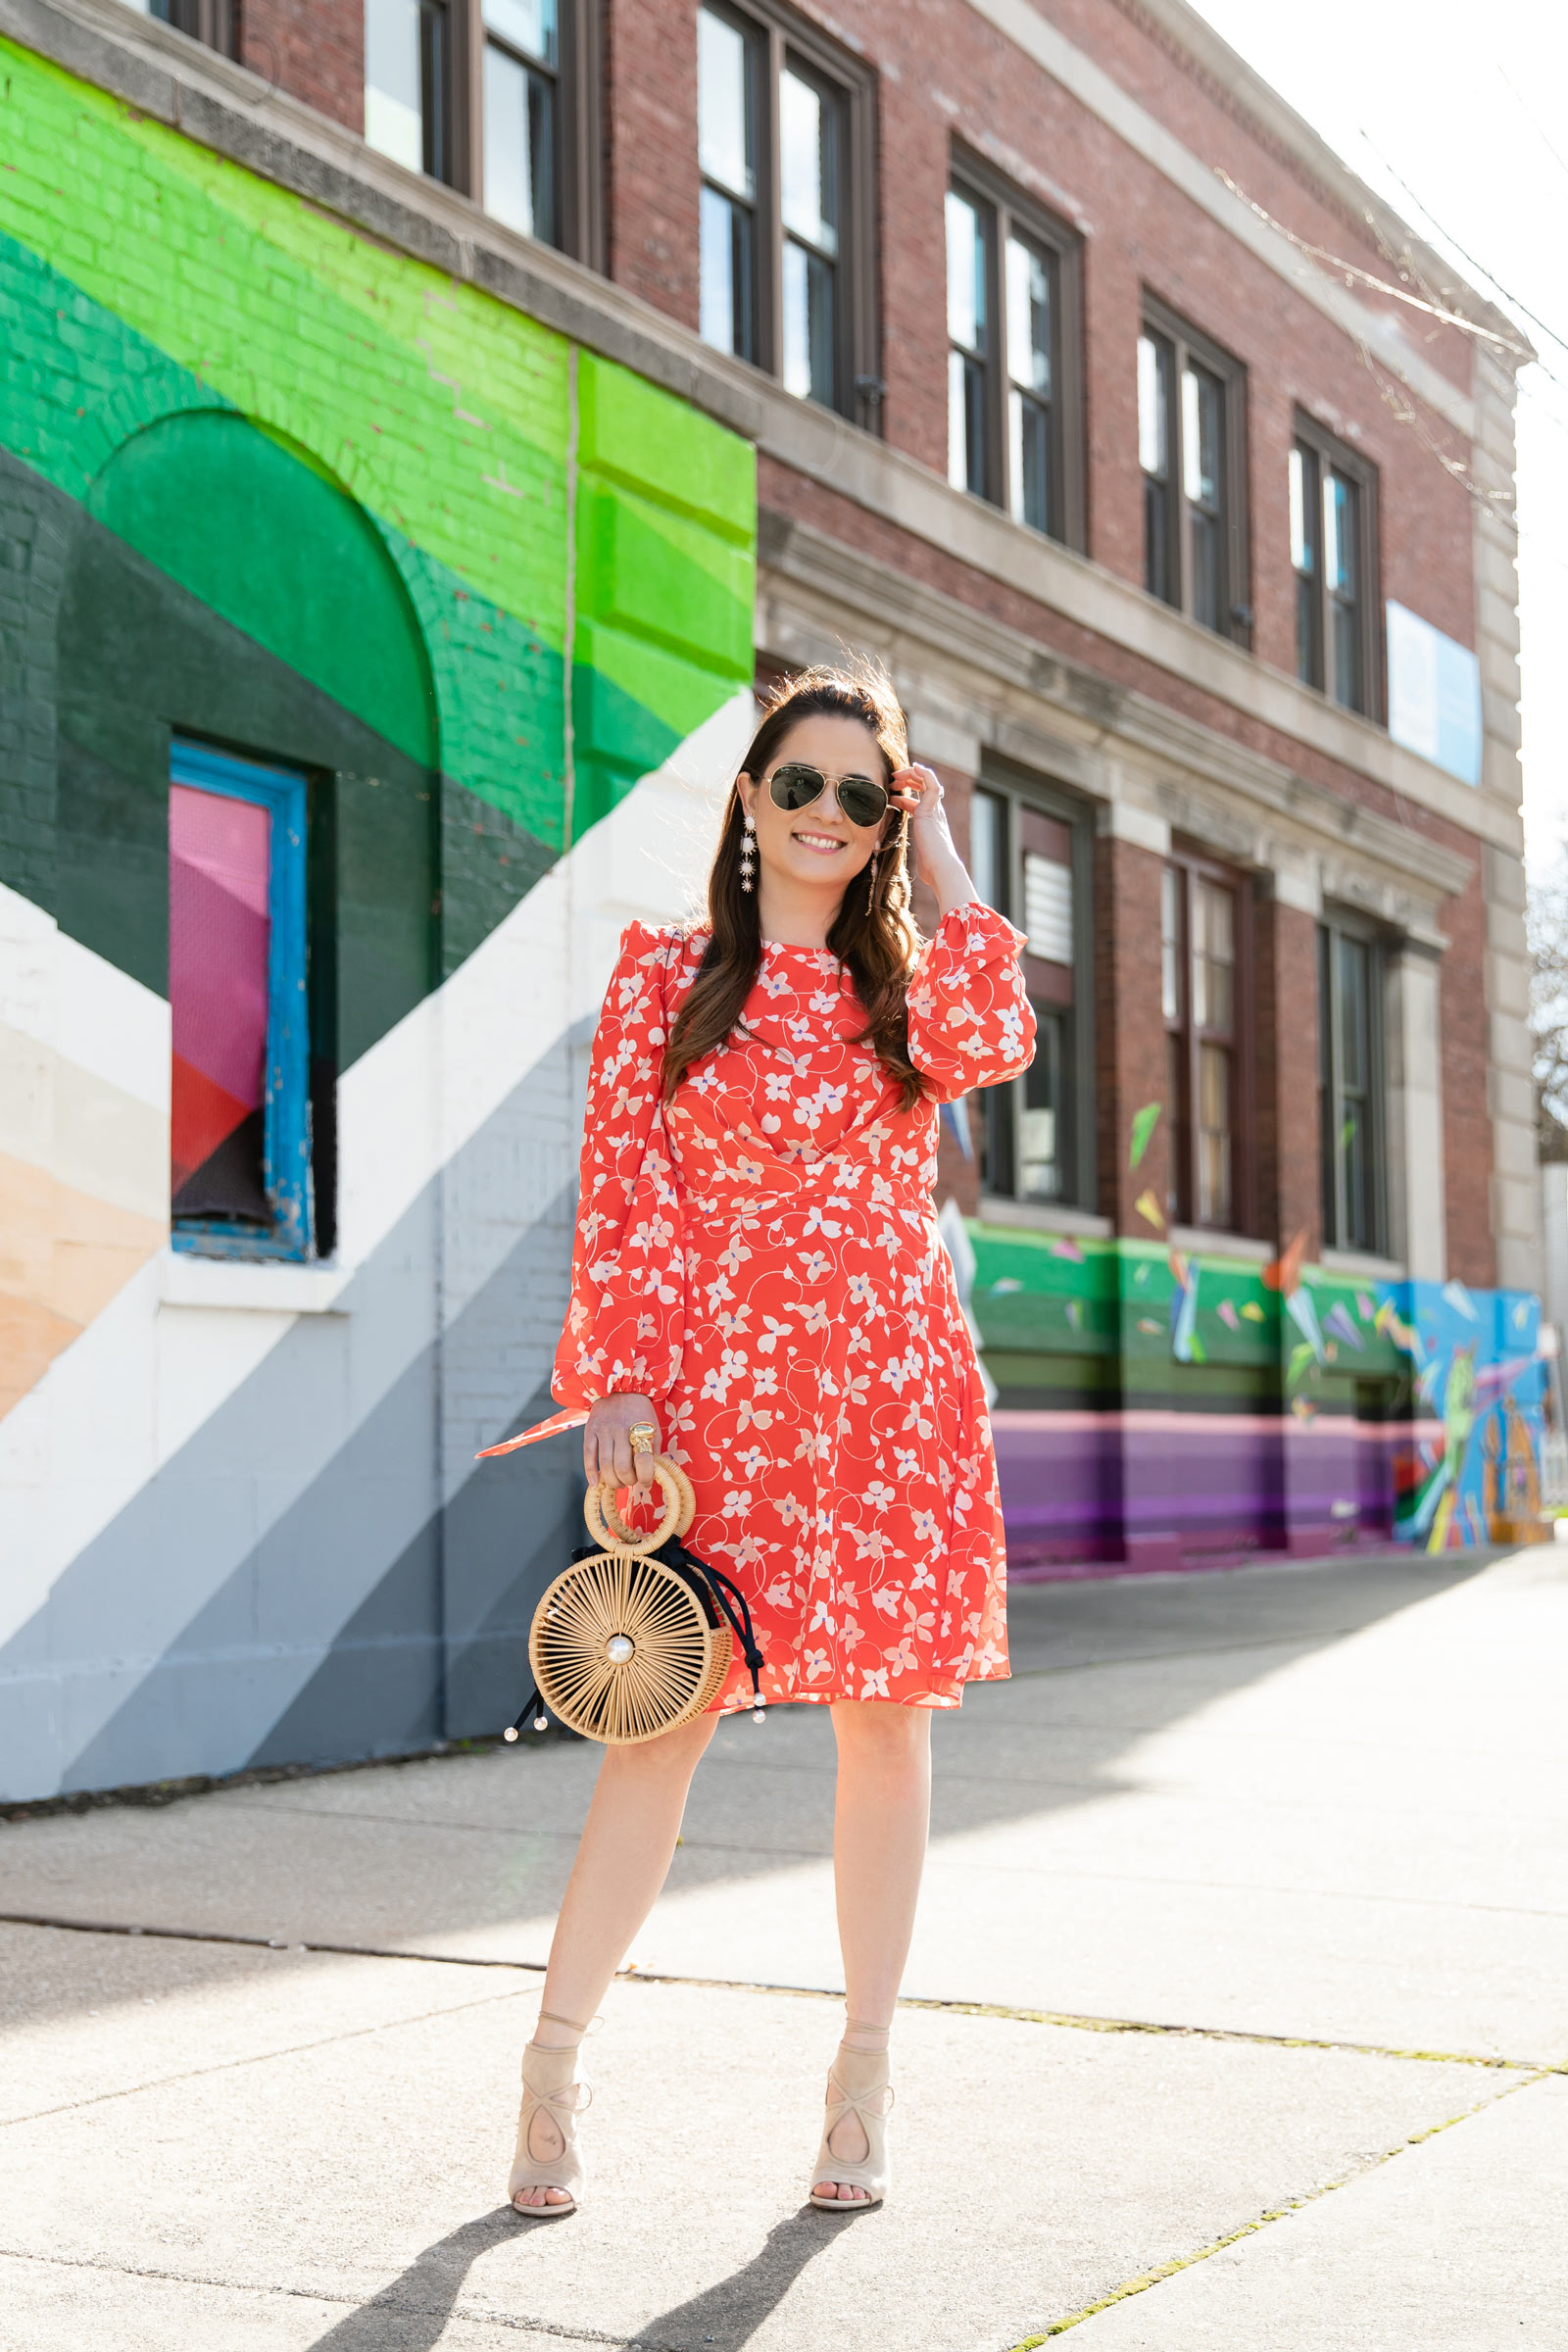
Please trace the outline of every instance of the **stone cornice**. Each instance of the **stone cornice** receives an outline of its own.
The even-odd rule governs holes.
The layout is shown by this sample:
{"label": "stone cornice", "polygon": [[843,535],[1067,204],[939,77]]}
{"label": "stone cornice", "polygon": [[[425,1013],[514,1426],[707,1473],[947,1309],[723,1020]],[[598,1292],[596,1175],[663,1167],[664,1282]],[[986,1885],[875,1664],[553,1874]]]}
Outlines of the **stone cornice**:
{"label": "stone cornice", "polygon": [[[1467,392],[1428,361],[1398,317],[1374,307],[1325,270],[1227,186],[1214,171],[1027,0],[966,0],[969,5],[1188,198],[1392,372],[1467,440],[1474,435],[1474,409]],[[1358,192],[1357,211],[1376,201],[1345,165],[1337,166],[1341,190]],[[1300,124],[1316,150],[1318,173],[1333,154]],[[1512,321],[1501,321],[1496,330],[1518,340]],[[1274,111],[1282,122],[1291,111],[1276,97]],[[1464,306],[1466,314],[1483,309],[1473,292]],[[1234,73],[1247,71],[1227,49]],[[1446,281],[1454,273],[1432,259]],[[1415,244],[1407,229],[1402,241]]]}
{"label": "stone cornice", "polygon": [[[760,531],[760,575],[808,592],[826,592],[843,613],[914,639],[938,661],[951,656],[1036,702],[1058,751],[1111,742],[1182,771],[1193,780],[1218,781],[1346,846],[1355,840],[1398,869],[1419,875],[1444,896],[1463,887],[1471,861],[1337,794],[1137,690],[1121,687],[1013,629],[808,526],[763,510]],[[1523,836],[1517,813],[1442,776],[1460,808],[1454,821],[1492,845],[1516,854]],[[1417,805],[1431,807],[1431,795],[1418,787],[1438,770],[1390,744],[1396,764],[1390,787]]]}
{"label": "stone cornice", "polygon": [[1138,796],[1181,827],[1185,810],[1223,796],[1295,845],[1340,864],[1363,864],[1429,905],[1461,892],[1474,870],[1473,861],[1411,829],[1338,795],[1137,691],[1121,688],[883,564],[799,523],[764,513],[760,543],[760,602],[765,612],[791,612],[827,647],[841,631],[887,641],[901,670],[918,676],[936,713],[985,698],[992,714],[981,738],[984,747],[1037,766],[1096,798],[1109,798],[1136,776]]}
{"label": "stone cornice", "polygon": [[1185,0],[1137,0],[1137,9],[1158,26],[1165,37],[1227,93],[1239,115],[1250,117],[1258,131],[1294,164],[1331,205],[1354,220],[1368,222],[1392,252],[1408,253],[1422,274],[1460,315],[1517,343],[1525,342],[1517,323],[1457,274],[1451,263],[1419,237],[1394,207],[1357,175],[1328,142]]}

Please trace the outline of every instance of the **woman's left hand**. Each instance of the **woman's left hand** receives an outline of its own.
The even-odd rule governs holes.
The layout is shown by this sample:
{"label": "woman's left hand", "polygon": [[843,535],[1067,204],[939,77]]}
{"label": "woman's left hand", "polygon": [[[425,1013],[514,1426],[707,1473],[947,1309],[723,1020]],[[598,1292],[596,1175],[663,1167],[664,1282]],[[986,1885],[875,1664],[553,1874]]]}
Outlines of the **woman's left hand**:
{"label": "woman's left hand", "polygon": [[968,876],[954,843],[946,815],[942,783],[931,767],[916,763],[896,772],[889,789],[893,805],[909,814],[915,875],[936,893],[943,912],[974,896]]}

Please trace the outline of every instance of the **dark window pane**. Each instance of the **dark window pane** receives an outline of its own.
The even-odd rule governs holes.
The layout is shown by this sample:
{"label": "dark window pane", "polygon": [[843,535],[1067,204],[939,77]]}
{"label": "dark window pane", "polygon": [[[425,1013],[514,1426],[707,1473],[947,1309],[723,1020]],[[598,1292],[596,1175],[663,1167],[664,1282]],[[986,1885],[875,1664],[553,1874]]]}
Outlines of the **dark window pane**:
{"label": "dark window pane", "polygon": [[1019,1123],[1017,1188],[1020,1198],[1048,1200],[1060,1199],[1064,1191],[1064,1019],[1060,1012],[1039,1004],[1035,1007],[1038,1025],[1035,1058],[1023,1081],[1023,1104]]}
{"label": "dark window pane", "polygon": [[782,292],[783,308],[783,382],[790,393],[832,406],[835,392],[835,275],[832,264],[792,240],[786,240],[783,253]]}
{"label": "dark window pane", "polygon": [[1178,1033],[1168,1033],[1166,1044],[1166,1108],[1170,1125],[1169,1148],[1169,1178],[1166,1206],[1167,1217],[1174,1222],[1186,1222],[1189,1214],[1188,1172],[1190,1161],[1190,1128],[1188,1095],[1188,1062],[1186,1038]]}
{"label": "dark window pane", "polygon": [[1225,1048],[1204,1042],[1199,1049],[1199,1221],[1204,1225],[1228,1226],[1232,1213],[1231,1185],[1232,1139],[1231,1130],[1231,1053]]}
{"label": "dark window pane", "polygon": [[1186,994],[1183,975],[1183,875],[1179,869],[1167,866],[1162,872],[1162,1011],[1166,1022],[1183,1020]]}
{"label": "dark window pane", "polygon": [[950,190],[946,199],[947,307],[949,341],[949,479],[956,486],[985,497],[990,489],[986,422],[986,368],[990,350],[988,269],[991,215],[960,191]]}
{"label": "dark window pane", "polygon": [[1362,648],[1360,563],[1360,487],[1334,469],[1325,470],[1322,500],[1324,573],[1328,601],[1333,698],[1347,709],[1361,710],[1365,708]]}
{"label": "dark window pane", "polygon": [[1222,457],[1223,390],[1218,380],[1190,364],[1183,371],[1182,443],[1183,492],[1189,514],[1192,617],[1218,631],[1226,622],[1223,548]]}
{"label": "dark window pane", "polygon": [[1365,1090],[1369,1080],[1368,977],[1368,950],[1362,942],[1342,936],[1338,942],[1340,973],[1340,1084],[1359,1094]]}
{"label": "dark window pane", "polygon": [[1338,1158],[1335,1123],[1334,1036],[1332,976],[1333,935],[1326,927],[1318,928],[1318,998],[1320,1183],[1324,1242],[1331,1247],[1339,1245],[1338,1181]]}
{"label": "dark window pane", "polygon": [[1203,625],[1216,630],[1221,627],[1222,578],[1221,554],[1218,525],[1213,517],[1194,508],[1190,513],[1192,599],[1192,616]]}
{"label": "dark window pane", "polygon": [[1168,487],[1151,477],[1145,476],[1146,586],[1152,595],[1173,604],[1179,601],[1170,525],[1170,499]]}
{"label": "dark window pane", "polygon": [[1234,1019],[1235,905],[1233,892],[1200,877],[1194,886],[1193,1023],[1198,1028],[1229,1035]]}
{"label": "dark window pane", "polygon": [[1334,597],[1331,602],[1335,700],[1348,710],[1360,710],[1364,706],[1362,672],[1360,617],[1355,606]]}
{"label": "dark window pane", "polygon": [[419,0],[420,81],[422,120],[422,168],[427,174],[444,179],[447,173],[446,92],[447,82],[447,10],[435,0]]}
{"label": "dark window pane", "polygon": [[982,357],[988,348],[986,234],[979,207],[965,195],[950,189],[946,202],[948,333],[950,340],[963,350]]}
{"label": "dark window pane", "polygon": [[1140,338],[1138,349],[1138,413],[1140,460],[1145,485],[1146,586],[1152,595],[1172,604],[1179,602],[1180,590],[1173,526],[1174,471],[1171,463],[1172,450],[1171,384],[1174,358],[1165,340],[1146,331]]}
{"label": "dark window pane", "polygon": [[994,794],[977,790],[970,803],[970,850],[969,870],[977,892],[985,903],[1004,915],[1009,909],[1004,862],[1005,839],[1005,804]]}
{"label": "dark window pane", "polygon": [[1014,518],[1043,533],[1052,528],[1052,488],[1050,459],[1050,415],[1046,409],[1014,388],[1009,395],[1011,511]]}

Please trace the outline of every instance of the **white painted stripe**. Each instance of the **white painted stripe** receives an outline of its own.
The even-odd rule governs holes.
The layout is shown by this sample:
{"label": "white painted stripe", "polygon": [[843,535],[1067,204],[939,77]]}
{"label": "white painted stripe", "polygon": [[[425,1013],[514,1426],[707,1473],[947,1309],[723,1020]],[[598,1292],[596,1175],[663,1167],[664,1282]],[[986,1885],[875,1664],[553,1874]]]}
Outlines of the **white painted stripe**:
{"label": "white painted stripe", "polygon": [[54,917],[9,887],[0,883],[0,1021],[53,1048],[59,1055],[168,1117],[171,1100],[171,1011],[167,1001],[60,930]]}
{"label": "white painted stripe", "polygon": [[[688,905],[713,840],[713,813],[755,724],[751,694],[743,689],[552,869],[458,971],[346,1073],[339,1096],[342,1185],[340,1274],[346,1288],[430,1184],[579,1022],[596,1014],[625,920],[668,920]],[[58,1576],[261,1365],[296,1320],[284,1284],[270,1312],[261,1267],[244,1309],[182,1299],[182,1276],[156,1260],[139,1274],[0,1423],[0,1641],[8,1639],[41,1606]],[[460,1313],[535,1219],[548,1194],[524,1185],[511,1209],[447,1234],[437,1301],[434,1249],[417,1250],[346,1317],[344,1389],[333,1411],[282,1446],[279,1433],[259,1428],[243,1471],[215,1498],[214,1524],[197,1593],[172,1580],[143,1592],[146,1654],[155,1657],[381,1401],[442,1322]],[[565,1094],[526,1103],[527,1146],[565,1172],[573,1165],[578,1119]],[[368,1592],[387,1564],[380,1546],[367,1544],[362,1584]]]}

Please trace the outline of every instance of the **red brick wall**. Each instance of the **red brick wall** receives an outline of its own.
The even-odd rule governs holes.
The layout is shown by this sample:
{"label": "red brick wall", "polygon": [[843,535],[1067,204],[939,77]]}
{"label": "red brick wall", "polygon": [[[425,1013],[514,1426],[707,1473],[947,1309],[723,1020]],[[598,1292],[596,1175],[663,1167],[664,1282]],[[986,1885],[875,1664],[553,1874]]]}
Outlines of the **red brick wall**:
{"label": "red brick wall", "polygon": [[236,55],[243,66],[358,132],[364,129],[364,0],[331,0],[328,6],[312,5],[312,0],[239,0]]}
{"label": "red brick wall", "polygon": [[696,0],[606,0],[607,266],[612,279],[695,330],[699,322],[700,181],[697,141]]}
{"label": "red brick wall", "polygon": [[[1130,580],[1143,578],[1141,481],[1136,463],[1135,348],[1145,283],[1245,363],[1249,371],[1251,582],[1256,653],[1287,671],[1295,665],[1295,586],[1289,559],[1286,463],[1297,402],[1363,452],[1381,471],[1384,589],[1466,643],[1474,639],[1469,498],[1385,400],[1353,342],[960,0],[836,0],[832,12],[808,10],[878,69],[883,428],[893,445],[944,471],[947,449],[944,205],[953,138],[961,138],[1084,231],[1089,541],[1092,556]],[[696,318],[695,69],[688,0],[610,0],[616,92],[611,127],[614,223],[612,273],[688,322]],[[1381,272],[1387,267],[1365,229],[1334,206],[1225,96],[1178,66],[1131,0],[1059,0],[1045,12],[1193,148],[1300,235]],[[1421,332],[1421,355],[1467,389],[1470,352],[1461,335]],[[1423,411],[1424,429],[1452,450],[1452,434]]]}

